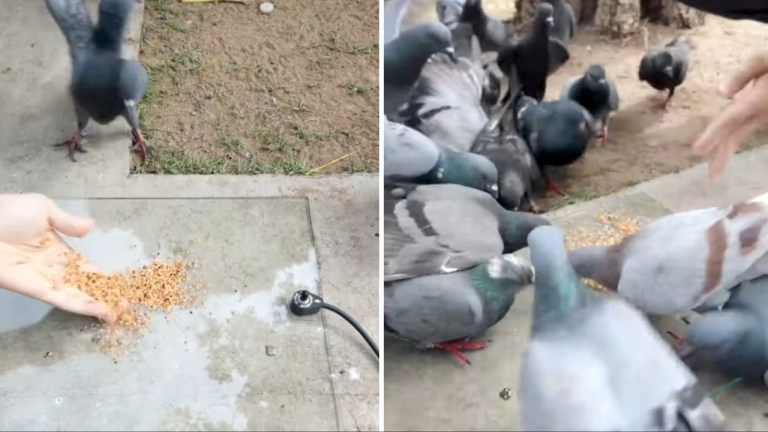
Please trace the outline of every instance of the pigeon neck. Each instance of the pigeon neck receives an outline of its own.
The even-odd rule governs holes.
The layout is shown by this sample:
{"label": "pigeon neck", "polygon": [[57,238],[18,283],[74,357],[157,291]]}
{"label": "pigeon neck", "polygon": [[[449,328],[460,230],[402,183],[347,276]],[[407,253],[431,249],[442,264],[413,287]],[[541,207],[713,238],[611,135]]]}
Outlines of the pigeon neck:
{"label": "pigeon neck", "polygon": [[595,280],[605,287],[615,291],[618,289],[618,285],[620,278],[620,255],[613,247],[601,245],[587,246],[569,253],[568,257],[572,266],[579,275],[583,277]]}
{"label": "pigeon neck", "polygon": [[523,287],[516,288],[510,285],[510,280],[501,278],[492,278],[488,270],[488,264],[482,264],[474,268],[470,274],[470,279],[473,287],[480,296],[483,302],[485,319],[492,324],[496,323],[504,316],[511,306],[514,301],[515,296]]}
{"label": "pigeon neck", "polygon": [[426,175],[431,182],[457,184],[474,188],[481,189],[483,185],[474,183],[466,169],[466,164],[461,163],[458,157],[458,153],[445,149],[441,151],[438,161],[430,172]]}
{"label": "pigeon neck", "polygon": [[536,227],[546,223],[546,220],[540,216],[528,213],[503,210],[503,214],[500,218],[499,230],[504,246],[504,253],[511,253],[521,249],[527,246],[527,235]]}
{"label": "pigeon neck", "polygon": [[421,44],[415,43],[404,38],[398,38],[389,43],[385,49],[385,71],[386,77],[394,82],[411,84],[417,80],[423,67],[432,53]]}
{"label": "pigeon neck", "polygon": [[563,247],[561,250],[549,250],[545,252],[549,255],[547,262],[537,267],[534,294],[533,332],[568,318],[585,304],[584,292],[587,288],[582,285],[578,275],[569,264],[566,251]]}

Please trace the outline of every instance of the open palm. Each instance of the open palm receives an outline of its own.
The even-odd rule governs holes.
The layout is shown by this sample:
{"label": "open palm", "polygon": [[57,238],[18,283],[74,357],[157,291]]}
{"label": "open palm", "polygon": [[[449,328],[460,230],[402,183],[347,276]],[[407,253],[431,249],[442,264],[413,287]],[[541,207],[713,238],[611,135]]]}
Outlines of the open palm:
{"label": "open palm", "polygon": [[94,227],[94,220],[76,217],[62,210],[48,197],[38,194],[0,195],[0,287],[40,300],[60,309],[78,314],[96,317],[110,324],[116,322],[116,313],[104,303],[97,301],[77,288],[64,283],[66,267],[74,251],[60,238],[60,233],[68,236],[83,237]]}

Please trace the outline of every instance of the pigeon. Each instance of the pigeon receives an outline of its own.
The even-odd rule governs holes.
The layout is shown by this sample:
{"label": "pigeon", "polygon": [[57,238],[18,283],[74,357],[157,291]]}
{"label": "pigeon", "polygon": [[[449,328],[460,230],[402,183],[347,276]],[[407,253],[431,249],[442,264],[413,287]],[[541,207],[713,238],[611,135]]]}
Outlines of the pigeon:
{"label": "pigeon", "polygon": [[483,52],[498,52],[510,43],[514,35],[514,27],[511,22],[505,22],[488,16],[483,9],[482,0],[465,0],[459,20],[461,22],[470,24],[474,33],[478,38]]}
{"label": "pigeon", "polygon": [[385,115],[389,117],[396,114],[401,104],[407,102],[411,91],[422,73],[422,69],[433,54],[440,52],[445,53],[446,57],[452,61],[456,61],[450,30],[442,24],[435,22],[427,22],[403,32],[384,47],[384,105]]}
{"label": "pigeon", "polygon": [[756,279],[743,282],[733,290],[730,298],[721,310],[708,312],[693,320],[688,329],[686,342],[694,350],[686,359],[687,363],[701,365],[705,363],[713,364],[725,372],[753,381],[761,382],[768,385],[768,298],[768,276],[763,276]]}
{"label": "pigeon", "polygon": [[708,309],[721,306],[728,300],[729,290],[745,280],[749,280],[768,273],[768,229],[768,193],[746,202],[742,202],[722,208],[713,207],[668,215],[653,221],[615,245],[586,246],[571,252],[570,259],[580,276],[592,279],[625,298],[646,313],[654,315],[669,315],[687,312],[706,305]]}
{"label": "pigeon", "polygon": [[533,229],[528,238],[535,278],[533,316],[530,342],[524,355],[520,375],[520,404],[523,429],[529,431],[563,430],[620,431],[725,430],[724,415],[707,395],[695,376],[656,331],[645,316],[622,299],[614,295],[601,293],[585,286],[569,263],[562,230],[552,225]]}
{"label": "pigeon", "polygon": [[82,146],[82,132],[90,119],[106,125],[118,117],[123,117],[131,127],[134,149],[138,149],[144,162],[150,150],[140,130],[137,105],[142,99],[148,87],[148,78],[145,68],[137,61],[120,58],[126,27],[137,0],[101,0],[98,10],[99,22],[94,26],[83,0],[46,0],[47,9],[67,41],[72,62],[72,76],[70,84],[70,92],[73,98],[77,122],[77,129],[71,138],[56,146],[68,146],[68,157],[75,163],[74,151],[87,153]]}
{"label": "pigeon", "polygon": [[562,42],[566,46],[575,35],[576,34],[577,22],[575,13],[572,6],[565,0],[541,0],[553,6],[553,27],[551,31],[551,37],[555,38]]}
{"label": "pigeon", "polygon": [[[527,234],[535,227],[551,223],[546,218],[531,213],[506,211],[492,196],[479,190],[451,184],[431,185],[398,185],[385,193],[384,206],[384,281],[387,282],[424,276],[451,273],[468,269],[503,254],[512,253],[525,247]],[[399,198],[404,192],[405,198]]]}
{"label": "pigeon", "polygon": [[[479,40],[473,31],[470,25],[466,23],[457,23],[452,28],[451,33],[456,56],[465,58],[478,65],[483,64],[483,53],[480,47]],[[500,93],[502,80],[504,77],[503,73],[499,70],[495,62],[488,62],[482,66],[482,72],[476,69],[476,73],[482,75],[481,105],[486,114],[490,114],[491,110],[496,106]]]}
{"label": "pigeon", "polygon": [[565,100],[569,99],[577,102],[589,111],[593,118],[601,123],[602,131],[599,137],[603,145],[609,140],[608,129],[610,113],[619,109],[620,101],[618,91],[615,83],[607,77],[604,67],[597,63],[588,67],[583,76],[570,78],[564,86],[561,92],[560,99]]}
{"label": "pigeon", "polygon": [[[514,70],[521,85],[523,93],[540,101],[544,98],[546,90],[546,81],[548,76],[553,73],[569,59],[570,55],[565,45],[557,39],[550,37],[550,32],[553,25],[553,6],[547,3],[538,3],[531,34],[513,43],[509,44],[499,51],[497,59],[498,65],[502,71],[509,75]],[[511,92],[507,92],[504,102],[513,96]]]}
{"label": "pigeon", "polygon": [[[486,157],[496,166],[498,173],[498,201],[505,209],[516,211],[523,209],[523,204],[527,205],[527,209],[535,213],[542,213],[541,209],[535,202],[532,196],[534,187],[542,178],[542,173],[529,147],[523,138],[517,133],[514,108],[515,98],[499,108],[500,112],[496,113],[476,139],[471,151]],[[517,91],[518,98],[521,93]]]}
{"label": "pigeon", "polygon": [[398,113],[399,121],[425,134],[436,142],[457,151],[469,151],[475,139],[489,119],[482,105],[483,84],[485,80],[485,72],[480,64],[468,58],[460,57],[454,61],[445,54],[436,54],[424,67],[408,103]]}
{"label": "pigeon", "polygon": [[533,269],[530,264],[509,253],[489,260],[472,268],[448,274],[430,275],[386,284],[384,288],[384,326],[386,331],[412,343],[422,349],[440,349],[448,352],[467,364],[472,364],[462,351],[483,349],[487,347],[488,341],[473,341],[469,339],[484,333],[506,316],[513,304],[516,295],[533,282]]}
{"label": "pigeon", "polygon": [[680,40],[679,36],[662,46],[652,47],[642,58],[639,67],[638,76],[640,81],[646,82],[656,90],[667,90],[668,94],[666,99],[659,107],[666,111],[677,87],[683,83],[687,75],[690,53],[692,48],[689,42]]}
{"label": "pigeon", "polygon": [[412,0],[386,0],[384,6],[384,14],[383,39],[385,44],[387,44],[393,40],[399,35],[402,22],[409,9]]}
{"label": "pigeon", "polygon": [[517,127],[520,133],[530,148],[534,158],[537,162],[548,189],[562,196],[566,195],[562,188],[546,175],[543,166],[563,166],[571,164],[582,156],[586,150],[588,143],[596,134],[594,120],[587,110],[577,103],[569,100],[561,100],[538,102],[529,96],[523,96],[516,106]]}
{"label": "pigeon", "polygon": [[421,184],[452,183],[485,191],[496,198],[498,194],[498,179],[497,170],[493,163],[483,156],[471,153],[455,151],[441,146],[419,132],[404,125],[387,120],[384,132],[384,176],[396,182],[410,182]]}

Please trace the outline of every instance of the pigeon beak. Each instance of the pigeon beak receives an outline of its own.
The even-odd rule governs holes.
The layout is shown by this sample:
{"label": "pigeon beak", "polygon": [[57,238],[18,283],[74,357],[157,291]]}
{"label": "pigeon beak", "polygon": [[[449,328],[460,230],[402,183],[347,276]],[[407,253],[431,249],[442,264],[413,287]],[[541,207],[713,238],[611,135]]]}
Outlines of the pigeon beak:
{"label": "pigeon beak", "polygon": [[672,77],[673,71],[671,66],[668,66],[663,69],[665,74]]}
{"label": "pigeon beak", "polygon": [[486,189],[490,195],[491,195],[495,198],[493,199],[498,199],[499,196],[498,191],[498,183],[495,183],[487,185]]}
{"label": "pigeon beak", "polygon": [[606,83],[606,79],[604,78],[600,79],[598,81],[599,85],[600,83],[601,85]]}
{"label": "pigeon beak", "polygon": [[550,27],[554,25],[554,20],[552,16],[548,17],[547,16],[546,20]]}
{"label": "pigeon beak", "polygon": [[458,63],[458,60],[456,56],[454,47],[451,46],[444,49],[444,53],[448,55],[451,60],[455,63]]}

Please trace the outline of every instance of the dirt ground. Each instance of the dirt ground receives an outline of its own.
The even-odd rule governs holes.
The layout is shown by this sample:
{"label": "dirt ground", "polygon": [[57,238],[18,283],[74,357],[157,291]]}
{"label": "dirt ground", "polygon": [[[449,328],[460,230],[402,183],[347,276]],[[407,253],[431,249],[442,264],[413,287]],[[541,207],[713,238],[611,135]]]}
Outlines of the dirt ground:
{"label": "dirt ground", "polygon": [[[748,21],[730,21],[709,15],[704,26],[683,31],[657,26],[648,26],[649,45],[666,42],[679,33],[690,39],[695,47],[686,81],[678,88],[667,113],[656,108],[667,93],[658,92],[645,83],[639,81],[637,75],[640,60],[645,51],[642,34],[623,41],[609,39],[588,28],[582,28],[570,46],[571,60],[548,79],[546,99],[558,98],[562,87],[568,78],[582,74],[590,64],[599,63],[605,67],[609,77],[616,82],[620,94],[621,106],[611,119],[609,132],[614,142],[603,147],[593,144],[582,159],[564,169],[550,170],[569,196],[565,198],[551,195],[538,201],[545,208],[551,208],[608,194],[640,182],[687,168],[702,161],[690,154],[690,146],[712,117],[729,103],[716,94],[716,88],[723,79],[745,61],[751,53],[765,49],[764,43],[768,38],[768,26]],[[513,0],[492,0],[482,2],[489,14],[502,18],[512,17],[514,11]],[[407,18],[408,25],[436,18],[433,3],[416,0],[418,6]],[[750,148],[768,142],[768,134],[763,130],[744,148]]]}
{"label": "dirt ground", "polygon": [[138,167],[142,172],[202,174],[312,173],[377,172],[378,165],[378,3],[374,0],[325,0],[316,2],[296,0],[275,0],[275,11],[268,16],[259,11],[259,1],[250,0],[247,5],[232,3],[182,3],[177,0],[146,0],[140,57],[150,73],[151,87],[140,108],[143,129],[156,149],[155,155],[145,167]]}

